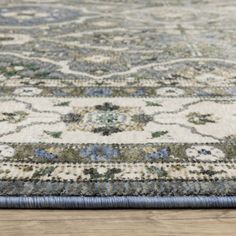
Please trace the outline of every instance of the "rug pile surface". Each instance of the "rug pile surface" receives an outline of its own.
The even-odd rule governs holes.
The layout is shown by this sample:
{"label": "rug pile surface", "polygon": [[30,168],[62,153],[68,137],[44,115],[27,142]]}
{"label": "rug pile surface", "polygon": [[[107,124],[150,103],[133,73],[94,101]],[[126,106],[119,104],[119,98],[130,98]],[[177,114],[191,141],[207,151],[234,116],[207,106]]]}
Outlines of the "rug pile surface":
{"label": "rug pile surface", "polygon": [[160,207],[193,206],[198,202],[203,206],[227,204],[236,207],[236,111],[236,5],[234,0],[145,0],[83,0],[1,0],[0,5],[0,207]]}

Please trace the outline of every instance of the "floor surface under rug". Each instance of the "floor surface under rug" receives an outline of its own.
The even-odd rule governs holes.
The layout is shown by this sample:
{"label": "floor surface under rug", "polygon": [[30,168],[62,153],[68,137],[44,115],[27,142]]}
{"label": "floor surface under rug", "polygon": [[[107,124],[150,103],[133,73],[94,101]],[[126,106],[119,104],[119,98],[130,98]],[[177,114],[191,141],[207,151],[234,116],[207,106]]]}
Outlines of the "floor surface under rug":
{"label": "floor surface under rug", "polygon": [[236,19],[236,5],[234,0],[88,0],[1,0],[0,5],[0,208],[117,208],[236,207]]}

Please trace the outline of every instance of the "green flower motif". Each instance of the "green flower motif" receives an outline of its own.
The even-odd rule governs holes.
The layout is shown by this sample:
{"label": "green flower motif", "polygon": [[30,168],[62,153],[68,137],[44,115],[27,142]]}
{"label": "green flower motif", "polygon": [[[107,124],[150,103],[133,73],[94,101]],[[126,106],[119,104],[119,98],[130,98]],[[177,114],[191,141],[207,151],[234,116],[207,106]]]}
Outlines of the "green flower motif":
{"label": "green flower motif", "polygon": [[65,101],[65,102],[58,103],[53,106],[69,106],[70,102],[69,101]]}
{"label": "green flower motif", "polygon": [[121,172],[122,170],[117,168],[113,168],[109,169],[104,173],[99,173],[97,169],[93,168],[88,168],[90,169],[85,169],[84,172],[85,175],[89,175],[90,176],[90,180],[102,179],[107,180],[113,180],[116,174],[122,173]]}
{"label": "green flower motif", "polygon": [[168,133],[168,131],[156,131],[158,132],[153,132],[152,134],[152,138],[158,138]]}
{"label": "green flower motif", "polygon": [[104,103],[103,105],[98,105],[94,107],[98,110],[105,111],[112,111],[120,109],[119,108],[119,106],[115,105],[111,104],[113,103],[106,103],[108,102]]}
{"label": "green flower motif", "polygon": [[62,132],[60,131],[44,131],[44,133],[54,138],[61,138]]}
{"label": "green flower motif", "polygon": [[69,113],[67,114],[63,116],[62,115],[62,120],[66,123],[76,123],[81,121],[81,115],[79,114],[73,113]]}
{"label": "green flower motif", "polygon": [[211,177],[212,177],[218,174],[223,174],[227,172],[223,170],[221,170],[219,171],[214,168],[213,166],[209,166],[208,169],[204,168],[203,166],[199,166],[198,169],[198,170],[189,171],[191,172],[189,173],[200,175],[205,175]]}
{"label": "green flower motif", "polygon": [[203,114],[196,112],[192,112],[187,115],[188,121],[197,125],[205,125],[207,123],[216,123],[216,121],[213,116],[212,114]]}
{"label": "green flower motif", "polygon": [[143,113],[141,114],[136,114],[132,116],[132,121],[134,121],[140,123],[146,124],[154,119],[149,115],[143,114]]}
{"label": "green flower motif", "polygon": [[32,176],[32,179],[38,179],[43,176],[47,176],[47,177],[51,176],[52,172],[57,168],[54,166],[48,166],[45,168],[43,167],[37,170],[36,169]]}
{"label": "green flower motif", "polygon": [[168,172],[162,167],[160,168],[153,166],[149,167],[147,167],[147,171],[154,175],[156,175],[160,178],[166,177],[168,176]]}
{"label": "green flower motif", "polygon": [[158,102],[146,101],[146,106],[156,106],[160,107],[163,106],[159,103]]}
{"label": "green flower motif", "polygon": [[23,111],[18,111],[14,112],[4,112],[0,113],[0,122],[2,122],[6,121],[10,123],[16,123],[20,122],[25,119],[28,114],[29,113],[27,113]]}

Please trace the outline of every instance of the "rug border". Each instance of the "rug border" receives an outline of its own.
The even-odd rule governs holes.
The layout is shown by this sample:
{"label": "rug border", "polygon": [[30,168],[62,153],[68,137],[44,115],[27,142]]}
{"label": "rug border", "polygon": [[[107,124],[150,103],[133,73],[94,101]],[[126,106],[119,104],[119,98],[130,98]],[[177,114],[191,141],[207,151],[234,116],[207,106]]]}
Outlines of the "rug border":
{"label": "rug border", "polygon": [[44,209],[48,208],[55,209],[117,209],[121,208],[146,209],[155,208],[159,209],[182,208],[236,208],[236,196],[186,196],[180,197],[176,196],[164,197],[156,197],[134,196],[119,196],[97,197],[69,196],[11,196],[0,196],[0,208],[39,209]]}

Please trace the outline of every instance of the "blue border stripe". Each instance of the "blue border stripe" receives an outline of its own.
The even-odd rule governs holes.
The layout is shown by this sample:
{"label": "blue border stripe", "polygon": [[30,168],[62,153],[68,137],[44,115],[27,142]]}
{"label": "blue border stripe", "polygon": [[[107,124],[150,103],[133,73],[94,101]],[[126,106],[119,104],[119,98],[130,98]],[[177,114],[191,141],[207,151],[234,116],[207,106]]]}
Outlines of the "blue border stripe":
{"label": "blue border stripe", "polygon": [[99,197],[82,197],[70,196],[66,197],[60,196],[37,196],[33,197],[21,196],[10,196],[8,197],[0,196],[0,208],[54,208],[83,209],[87,209],[126,208],[160,208],[164,209],[171,208],[236,208],[236,196],[197,196],[175,197],[165,197],[125,196]]}

